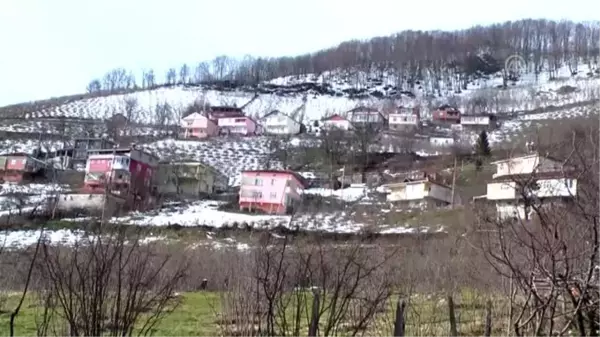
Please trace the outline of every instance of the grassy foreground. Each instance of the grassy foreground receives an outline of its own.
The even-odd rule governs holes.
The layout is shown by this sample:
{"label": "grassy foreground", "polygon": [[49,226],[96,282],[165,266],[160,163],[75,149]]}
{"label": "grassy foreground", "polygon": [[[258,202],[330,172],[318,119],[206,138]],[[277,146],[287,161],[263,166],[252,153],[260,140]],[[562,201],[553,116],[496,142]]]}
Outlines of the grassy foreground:
{"label": "grassy foreground", "polygon": [[[216,292],[191,292],[182,294],[180,304],[173,312],[168,314],[156,325],[153,335],[160,336],[175,336],[222,335],[222,330],[218,323],[218,316],[220,312],[220,294]],[[450,331],[449,314],[448,304],[445,300],[445,296],[415,295],[410,299],[405,313],[406,321],[406,336],[448,335]],[[483,334],[485,321],[485,303],[488,299],[468,291],[463,291],[455,296],[455,310],[458,328],[460,335],[475,336]],[[15,329],[15,336],[37,336],[36,317],[41,313],[41,309],[30,296],[26,302],[16,320]],[[372,335],[391,335],[393,330],[393,321],[396,299],[392,299],[386,306],[386,310],[377,315],[376,322],[366,333]],[[492,311],[493,335],[500,335],[504,334],[506,323],[504,317],[507,312],[501,300],[495,298]],[[18,302],[19,294],[11,294],[0,312],[0,335],[8,335],[10,312]],[[344,331],[339,331],[338,335],[344,335]]]}

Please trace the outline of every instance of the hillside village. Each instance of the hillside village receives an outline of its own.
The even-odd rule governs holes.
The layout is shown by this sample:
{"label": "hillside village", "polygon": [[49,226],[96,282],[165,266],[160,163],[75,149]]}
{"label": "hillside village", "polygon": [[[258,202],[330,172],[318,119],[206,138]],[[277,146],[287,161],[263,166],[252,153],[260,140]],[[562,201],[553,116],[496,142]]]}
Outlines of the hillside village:
{"label": "hillside village", "polygon": [[[342,199],[342,202],[388,204],[398,212],[414,209],[451,209],[485,199],[496,205],[498,217],[525,213],[517,195],[497,196],[494,187],[498,178],[510,181],[515,177],[534,172],[539,164],[547,160],[543,155],[532,156],[532,149],[516,149],[523,156],[498,159],[526,163],[506,173],[489,176],[487,196],[464,194],[456,187],[457,157],[462,168],[474,166],[473,150],[484,135],[487,148],[494,144],[493,135],[504,126],[524,117],[548,114],[543,112],[524,114],[463,113],[455,106],[445,104],[423,113],[418,105],[380,108],[361,104],[347,111],[329,115],[324,110],[322,118],[305,123],[296,113],[288,114],[279,110],[263,111],[260,118],[248,116],[244,110],[252,100],[240,106],[212,106],[196,99],[181,115],[179,122],[165,129],[160,125],[132,123],[126,116],[135,104],[128,100],[123,113],[117,113],[101,124],[106,132],[64,141],[51,149],[44,149],[46,135],[39,133],[28,152],[11,152],[5,148],[0,159],[0,170],[6,196],[11,194],[11,183],[26,184],[42,180],[54,183],[66,177],[70,185],[54,192],[55,203],[42,199],[56,211],[87,216],[108,209],[117,216],[128,211],[149,211],[167,201],[224,204],[232,211],[249,214],[290,215],[302,209],[304,214],[314,196]],[[327,147],[329,143],[349,149],[335,154],[346,158],[325,170],[318,155],[306,157],[300,152]],[[155,143],[137,142],[135,135],[140,128],[154,128],[158,132]],[[34,203],[22,202],[18,210],[9,208],[1,214],[6,218],[26,208],[44,213],[38,197]],[[172,220],[168,224],[203,222],[201,214],[191,213],[190,219]],[[415,230],[400,223],[394,223],[381,230],[403,232]],[[64,131],[67,118],[55,117],[44,121],[50,125],[60,123]],[[546,192],[545,198],[565,197],[565,192]],[[202,146],[211,146],[222,153],[201,152]],[[324,223],[313,230],[326,230],[331,225]],[[560,185],[563,180],[558,178],[547,183]],[[356,229],[366,225],[361,223],[350,226]],[[352,217],[338,215],[353,223]],[[253,215],[243,217],[252,223]],[[454,166],[447,159],[454,157]],[[440,223],[435,230],[445,227]],[[597,115],[593,108],[589,112]]]}
{"label": "hillside village", "polygon": [[600,330],[599,214],[600,24],[528,19],[447,32],[411,30],[363,41],[354,40],[310,54],[276,58],[219,56],[192,66],[186,63],[165,70],[164,79],[148,67],[136,76],[133,70],[118,67],[90,80],[84,93],[0,106],[0,327],[15,335],[205,335],[236,336],[477,335],[597,336]]}

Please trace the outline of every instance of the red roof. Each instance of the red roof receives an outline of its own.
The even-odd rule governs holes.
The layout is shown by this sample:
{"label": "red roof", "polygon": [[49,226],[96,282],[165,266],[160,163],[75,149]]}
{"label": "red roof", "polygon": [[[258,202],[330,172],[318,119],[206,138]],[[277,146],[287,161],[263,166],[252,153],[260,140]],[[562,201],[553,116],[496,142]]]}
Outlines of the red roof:
{"label": "red roof", "polygon": [[333,115],[326,119],[326,120],[335,121],[343,121],[347,120],[347,119],[337,114],[336,114],[334,115]]}

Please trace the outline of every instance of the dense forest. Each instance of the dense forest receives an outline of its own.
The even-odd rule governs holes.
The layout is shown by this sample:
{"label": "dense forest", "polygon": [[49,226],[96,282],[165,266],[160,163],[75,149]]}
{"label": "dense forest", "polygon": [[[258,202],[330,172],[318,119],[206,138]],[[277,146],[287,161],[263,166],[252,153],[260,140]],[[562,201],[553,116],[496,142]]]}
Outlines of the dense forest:
{"label": "dense forest", "polygon": [[495,73],[503,69],[504,60],[511,55],[517,54],[523,57],[529,71],[538,75],[544,72],[552,79],[558,69],[566,65],[572,73],[582,72],[589,73],[599,63],[600,49],[600,22],[579,23],[568,21],[535,20],[527,19],[471,28],[457,31],[404,31],[391,36],[377,37],[364,41],[355,40],[344,42],[335,47],[303,55],[290,57],[266,58],[247,56],[240,60],[223,55],[194,65],[185,64],[168,70],[160,82],[153,69],[144,70],[139,84],[132,72],[122,68],[110,70],[103,78],[92,80],[87,87],[88,92],[92,92],[155,87],[159,85],[196,84],[211,82],[230,82],[238,84],[253,85],[274,78],[288,76],[300,76],[310,74],[327,74],[330,70],[350,76],[361,73],[376,77],[385,73],[394,75],[398,89],[409,89],[420,80],[426,80],[432,92],[439,91],[441,86],[459,91],[470,79]]}

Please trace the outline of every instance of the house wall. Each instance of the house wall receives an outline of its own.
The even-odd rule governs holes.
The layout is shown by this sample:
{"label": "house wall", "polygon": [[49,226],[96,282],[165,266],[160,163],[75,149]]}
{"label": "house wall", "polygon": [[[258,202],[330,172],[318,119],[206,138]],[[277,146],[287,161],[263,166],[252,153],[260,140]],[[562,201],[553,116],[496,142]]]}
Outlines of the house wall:
{"label": "house wall", "polygon": [[29,158],[22,156],[8,156],[7,159],[6,166],[6,170],[25,171],[28,165]]}
{"label": "house wall", "polygon": [[242,175],[239,198],[240,208],[256,207],[270,213],[284,213],[287,206],[291,206],[301,199],[301,187],[298,181],[290,174],[285,173],[257,172],[243,172]]}
{"label": "house wall", "polygon": [[526,213],[525,206],[522,204],[505,202],[496,203],[496,209],[497,219],[504,220],[512,218],[522,219],[522,220],[526,219]]}
{"label": "house wall", "polygon": [[296,122],[290,118],[284,115],[277,114],[266,117],[263,126],[267,133],[276,134],[295,134],[300,133],[300,124]]}
{"label": "house wall", "polygon": [[[571,197],[577,195],[577,179],[558,178],[556,179],[542,179],[536,180],[537,188],[539,189],[531,190],[532,195],[539,198],[566,197]],[[488,199],[493,200],[514,199],[522,197],[519,190],[517,190],[517,184],[513,181],[506,182],[488,183]]]}
{"label": "house wall", "polygon": [[489,125],[490,123],[490,117],[488,116],[467,116],[463,115],[462,117],[461,115],[461,124],[466,125]]}
{"label": "house wall", "polygon": [[217,189],[217,185],[221,183],[215,173],[210,169],[202,165],[192,165],[178,164],[172,165],[167,164],[159,166],[155,181],[158,187],[158,191],[162,193],[180,193],[184,195],[192,195],[211,194]]}
{"label": "house wall", "polygon": [[191,120],[182,120],[182,127],[184,130],[184,137],[187,138],[191,137],[198,138],[204,138],[216,135],[218,130],[217,125],[206,117],[204,116],[199,116]]}
{"label": "house wall", "polygon": [[487,186],[487,198],[490,200],[497,200],[514,199],[517,197],[516,190],[516,183],[508,181],[509,182],[501,182],[489,183]]}
{"label": "house wall", "polygon": [[365,112],[361,111],[359,112],[355,112],[351,113],[350,117],[350,121],[356,123],[383,123],[384,119],[380,113],[376,111],[368,111],[370,112],[363,111]]}
{"label": "house wall", "polygon": [[430,144],[436,146],[443,146],[441,147],[453,146],[454,144],[454,140],[453,138],[435,137],[430,137],[429,140]]}
{"label": "house wall", "polygon": [[234,117],[230,118],[222,118],[218,119],[218,126],[228,130],[232,133],[243,134],[253,134],[256,130],[256,123],[251,119],[247,117]]}
{"label": "house wall", "polygon": [[389,117],[389,123],[390,127],[392,127],[398,125],[402,125],[417,126],[419,122],[419,117],[413,114],[409,115],[405,114],[390,114]]}
{"label": "house wall", "polygon": [[[425,192],[428,197],[443,201],[448,203],[452,203],[452,192],[450,188],[442,186],[435,184],[429,183],[428,186],[426,184],[425,188],[430,187],[429,191]],[[455,195],[455,203],[460,203],[458,196]]]}
{"label": "house wall", "polygon": [[560,171],[562,166],[561,164],[553,160],[537,156],[531,156],[527,157],[514,158],[508,161],[501,162],[496,164],[497,168],[497,172],[493,176],[494,178],[507,175],[526,174],[530,174],[535,171],[540,172],[547,172]]}
{"label": "house wall", "polygon": [[327,121],[323,121],[323,127],[328,128],[336,128],[344,130],[349,130],[351,127],[351,123],[347,120],[325,120]]}
{"label": "house wall", "polygon": [[[425,198],[429,198],[447,203],[451,203],[452,201],[451,189],[447,187],[425,181],[423,182],[411,183],[407,183],[392,187],[390,192],[386,198],[388,202],[420,200]],[[460,203],[459,197],[455,196],[455,203]]]}

